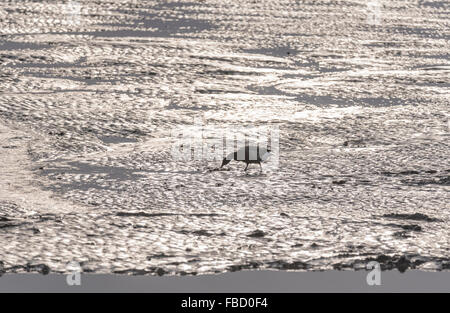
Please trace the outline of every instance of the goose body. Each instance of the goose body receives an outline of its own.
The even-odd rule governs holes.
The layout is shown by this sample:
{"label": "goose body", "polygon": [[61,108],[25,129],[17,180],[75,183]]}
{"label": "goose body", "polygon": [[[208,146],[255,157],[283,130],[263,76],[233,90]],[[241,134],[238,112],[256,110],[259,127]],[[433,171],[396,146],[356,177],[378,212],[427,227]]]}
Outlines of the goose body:
{"label": "goose body", "polygon": [[226,165],[232,160],[239,161],[246,163],[245,172],[250,164],[256,163],[260,165],[260,169],[262,170],[261,162],[264,162],[269,156],[270,150],[262,147],[256,146],[250,146],[246,145],[246,146],[241,148],[236,151],[229,154],[224,158],[222,163],[221,168]]}

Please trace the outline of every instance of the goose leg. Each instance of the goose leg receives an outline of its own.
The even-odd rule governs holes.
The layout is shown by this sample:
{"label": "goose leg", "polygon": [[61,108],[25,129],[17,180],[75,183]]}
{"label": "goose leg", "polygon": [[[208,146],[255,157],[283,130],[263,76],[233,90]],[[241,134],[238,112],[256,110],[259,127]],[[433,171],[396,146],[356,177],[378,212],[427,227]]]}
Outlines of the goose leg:
{"label": "goose leg", "polygon": [[261,173],[263,170],[262,171],[262,166],[260,162],[259,163]]}
{"label": "goose leg", "polygon": [[247,170],[249,163],[247,163],[245,168],[244,171],[248,171]]}

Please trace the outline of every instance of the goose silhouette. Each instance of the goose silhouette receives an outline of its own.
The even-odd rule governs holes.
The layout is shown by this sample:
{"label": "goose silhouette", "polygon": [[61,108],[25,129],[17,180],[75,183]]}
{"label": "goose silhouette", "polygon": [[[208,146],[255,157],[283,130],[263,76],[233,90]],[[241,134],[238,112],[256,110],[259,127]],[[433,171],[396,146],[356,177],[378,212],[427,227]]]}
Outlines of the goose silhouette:
{"label": "goose silhouette", "polygon": [[246,162],[245,172],[250,164],[259,164],[261,172],[262,168],[261,163],[267,160],[270,155],[271,150],[262,147],[256,146],[252,146],[246,145],[238,150],[229,154],[223,159],[222,163],[221,168],[231,162],[231,160]]}

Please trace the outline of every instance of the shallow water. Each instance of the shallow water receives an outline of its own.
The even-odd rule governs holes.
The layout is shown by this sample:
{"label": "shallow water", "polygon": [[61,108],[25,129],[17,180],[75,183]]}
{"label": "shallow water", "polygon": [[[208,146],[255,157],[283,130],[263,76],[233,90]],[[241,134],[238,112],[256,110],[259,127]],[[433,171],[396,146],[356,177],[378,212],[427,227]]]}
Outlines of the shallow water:
{"label": "shallow water", "polygon": [[[375,21],[365,1],[204,1],[198,2],[110,1],[82,1],[73,11],[56,1],[11,1],[0,4],[0,175],[0,265],[7,271],[67,271],[67,262],[78,261],[86,272],[146,274],[188,274],[222,272],[251,268],[270,268],[299,270],[358,269],[374,258],[385,268],[449,269],[450,265],[449,157],[450,7],[446,1],[383,1]],[[280,134],[279,168],[273,170],[252,166],[246,175],[243,163],[232,162],[226,171],[212,171],[221,161],[200,160],[185,162],[172,158],[173,129],[191,127],[196,119],[203,119],[215,131],[243,126],[279,127]]]}

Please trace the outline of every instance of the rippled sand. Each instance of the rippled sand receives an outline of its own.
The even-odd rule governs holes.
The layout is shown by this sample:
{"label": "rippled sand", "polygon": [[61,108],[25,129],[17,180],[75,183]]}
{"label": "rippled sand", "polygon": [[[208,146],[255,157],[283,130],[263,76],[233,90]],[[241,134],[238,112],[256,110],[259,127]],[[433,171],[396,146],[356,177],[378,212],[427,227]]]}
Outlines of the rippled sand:
{"label": "rippled sand", "polygon": [[[85,272],[145,274],[189,274],[223,272],[251,268],[269,268],[299,270],[360,269],[370,260],[378,260],[384,269],[450,269],[450,165],[449,161],[450,7],[447,1],[382,1],[376,24],[370,18],[366,1],[230,1],[208,0],[196,2],[108,1],[81,1],[76,12],[55,1],[9,1],[0,3],[0,175],[0,271],[65,272],[67,262],[78,261]],[[243,164],[231,163],[228,171],[209,171],[221,162],[205,161],[180,162],[172,158],[173,128],[191,126],[196,117],[223,128],[250,125],[277,126],[280,131],[280,162],[278,170],[260,173],[257,166],[244,173]]]}

